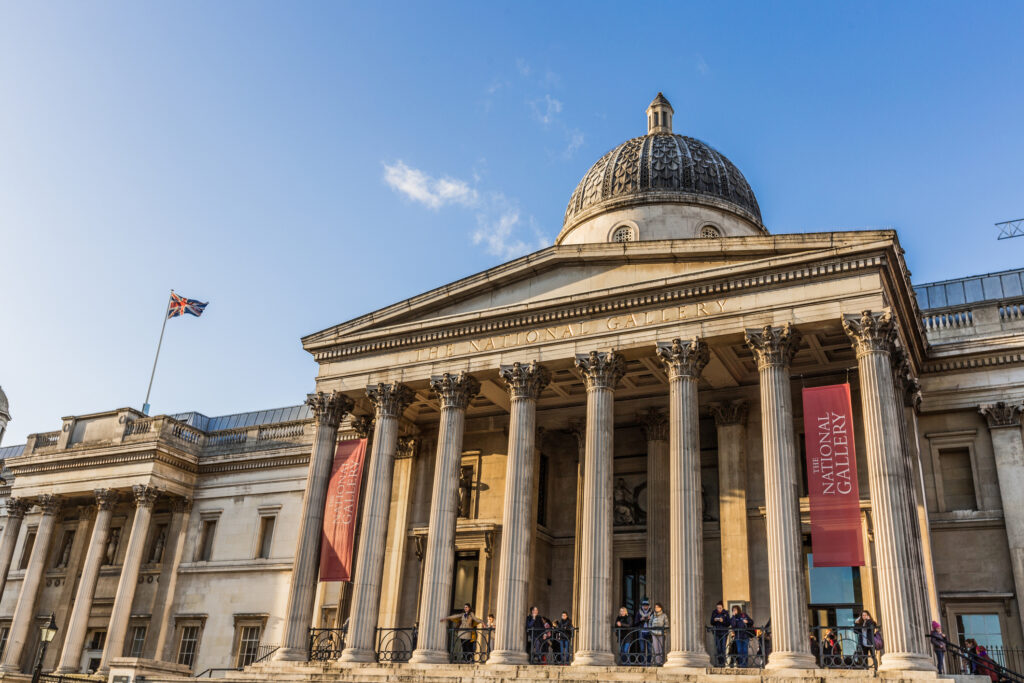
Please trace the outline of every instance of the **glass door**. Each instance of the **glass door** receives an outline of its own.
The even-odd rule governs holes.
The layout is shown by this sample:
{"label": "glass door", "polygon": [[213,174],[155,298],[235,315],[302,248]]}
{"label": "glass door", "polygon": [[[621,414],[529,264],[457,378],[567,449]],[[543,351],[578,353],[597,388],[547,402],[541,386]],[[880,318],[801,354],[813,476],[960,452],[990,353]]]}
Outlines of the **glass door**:
{"label": "glass door", "polygon": [[[632,616],[635,613],[644,597],[648,597],[646,593],[646,558],[624,558],[622,562],[622,600],[620,604],[626,606]],[[665,598],[657,598],[663,601]]]}

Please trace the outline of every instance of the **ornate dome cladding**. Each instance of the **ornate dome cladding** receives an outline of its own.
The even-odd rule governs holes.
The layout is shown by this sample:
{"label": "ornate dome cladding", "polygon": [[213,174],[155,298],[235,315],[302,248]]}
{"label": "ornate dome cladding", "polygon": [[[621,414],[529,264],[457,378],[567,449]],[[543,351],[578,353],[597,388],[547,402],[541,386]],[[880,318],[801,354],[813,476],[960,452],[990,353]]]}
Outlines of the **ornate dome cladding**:
{"label": "ornate dome cladding", "polygon": [[724,202],[748,219],[761,225],[761,215],[754,193],[738,168],[724,156],[700,140],[676,134],[656,133],[628,140],[607,153],[590,168],[577,187],[568,204],[563,226],[563,232],[581,219],[594,213],[601,207],[628,203],[630,199],[693,202],[705,197]]}

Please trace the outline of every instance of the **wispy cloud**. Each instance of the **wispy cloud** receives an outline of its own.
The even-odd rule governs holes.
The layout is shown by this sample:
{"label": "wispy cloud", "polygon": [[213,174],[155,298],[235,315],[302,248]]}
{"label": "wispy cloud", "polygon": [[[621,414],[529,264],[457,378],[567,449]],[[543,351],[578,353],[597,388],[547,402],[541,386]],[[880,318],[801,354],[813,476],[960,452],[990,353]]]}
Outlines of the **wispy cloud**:
{"label": "wispy cloud", "polygon": [[703,56],[698,54],[697,56],[696,69],[701,75],[706,75],[710,72],[710,68]]}
{"label": "wispy cloud", "polygon": [[[471,236],[473,243],[482,246],[488,254],[508,259],[514,258],[549,245],[549,240],[539,229],[532,216],[524,223],[518,202],[497,191],[481,192],[466,181],[448,176],[436,177],[399,160],[391,164],[384,163],[384,181],[394,190],[414,201],[434,210],[449,206],[457,206],[474,212],[476,227]],[[475,168],[472,173],[474,184],[479,183],[481,176]]]}
{"label": "wispy cloud", "polygon": [[391,187],[409,198],[435,210],[447,204],[457,204],[465,206],[474,206],[477,201],[477,192],[464,181],[448,177],[433,178],[422,171],[408,166],[401,160],[392,165],[385,164],[384,180]]}
{"label": "wispy cloud", "polygon": [[544,97],[534,100],[530,103],[534,113],[535,118],[545,126],[549,126],[561,112],[563,108],[562,102],[545,93]]}

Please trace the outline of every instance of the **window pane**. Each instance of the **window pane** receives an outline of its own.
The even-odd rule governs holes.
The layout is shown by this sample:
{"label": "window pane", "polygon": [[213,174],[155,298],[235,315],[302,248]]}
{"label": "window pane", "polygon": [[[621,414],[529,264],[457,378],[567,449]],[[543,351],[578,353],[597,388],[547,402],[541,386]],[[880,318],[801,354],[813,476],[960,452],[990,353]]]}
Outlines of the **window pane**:
{"label": "window pane", "polygon": [[998,276],[991,276],[983,278],[982,282],[984,294],[987,299],[997,299],[1002,298],[1002,289],[1000,279]]}
{"label": "window pane", "polygon": [[260,633],[260,626],[246,626],[241,629],[238,653],[238,666],[243,667],[253,663],[256,659],[259,647]]}
{"label": "window pane", "polygon": [[1002,276],[1001,277],[1002,289],[1005,297],[1021,296],[1024,292],[1022,290],[1020,278],[1018,273],[1014,273]]}
{"label": "window pane", "polygon": [[939,285],[937,286],[932,286],[928,288],[928,293],[930,305],[931,308],[938,308],[946,306],[946,298],[944,286]]}
{"label": "window pane", "polygon": [[275,521],[275,517],[263,517],[261,520],[261,527],[258,552],[258,557],[265,559],[271,557],[271,546]]}
{"label": "window pane", "polygon": [[852,567],[814,567],[812,554],[808,552],[807,557],[810,585],[810,603],[815,604],[853,604],[857,602],[854,580],[854,571]]}
{"label": "window pane", "polygon": [[133,628],[132,632],[129,657],[142,657],[143,650],[147,628],[144,626],[137,626]]}
{"label": "window pane", "polygon": [[963,643],[968,639],[974,639],[980,645],[990,648],[1002,648],[1003,642],[998,614],[992,613],[982,613],[980,614],[962,614],[957,616],[958,635]]}
{"label": "window pane", "polygon": [[981,279],[973,278],[968,280],[964,283],[966,292],[967,300],[970,303],[984,300],[985,296],[982,287]]}
{"label": "window pane", "polygon": [[178,659],[178,663],[193,668],[199,629],[197,626],[187,626],[182,629],[182,634],[179,648]]}
{"label": "window pane", "polygon": [[959,305],[965,303],[964,288],[962,282],[956,282],[945,285],[946,293],[947,305]]}

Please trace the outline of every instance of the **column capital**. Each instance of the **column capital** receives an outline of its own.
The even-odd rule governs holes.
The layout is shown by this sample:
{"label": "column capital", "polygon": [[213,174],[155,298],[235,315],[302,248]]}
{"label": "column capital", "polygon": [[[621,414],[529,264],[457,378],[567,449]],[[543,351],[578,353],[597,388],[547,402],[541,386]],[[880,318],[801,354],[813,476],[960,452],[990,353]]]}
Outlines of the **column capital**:
{"label": "column capital", "polygon": [[317,392],[308,394],[305,404],[311,408],[318,425],[328,427],[337,428],[343,416],[351,411],[354,404],[350,398],[335,390],[330,392]]}
{"label": "column capital", "polygon": [[137,507],[153,507],[159,494],[159,489],[146,485],[133,485],[132,490],[133,496]]}
{"label": "column capital", "polygon": [[991,404],[982,404],[978,411],[986,417],[990,429],[1011,427],[1020,428],[1021,424],[1021,414],[1024,409],[1020,404],[1008,404],[1004,402],[999,402]]}
{"label": "column capital", "polygon": [[398,438],[395,458],[411,458],[415,456],[418,443],[417,437],[411,436],[400,436]]}
{"label": "column capital", "polygon": [[193,502],[191,498],[180,496],[175,496],[171,498],[171,508],[173,513],[182,513],[191,512]]}
{"label": "column capital", "polygon": [[859,315],[845,315],[842,322],[843,328],[850,339],[856,351],[857,358],[872,353],[884,352],[889,353],[893,351],[897,333],[896,327],[890,309],[885,309],[879,312],[864,311]]}
{"label": "column capital", "polygon": [[747,401],[741,399],[732,401],[726,404],[722,403],[714,403],[709,406],[712,415],[715,421],[716,426],[720,427],[724,426],[745,424],[748,416],[749,408]]}
{"label": "column capital", "polygon": [[439,397],[442,408],[449,407],[461,409],[466,409],[471,401],[480,392],[480,383],[476,378],[466,372],[446,373],[431,377],[430,382],[431,390]]}
{"label": "column capital", "polygon": [[376,408],[378,414],[382,416],[398,417],[412,401],[415,396],[414,391],[406,385],[399,383],[388,384],[384,383],[379,383],[375,385],[367,385],[366,390],[367,395]]}
{"label": "column capital", "polygon": [[374,416],[364,415],[353,416],[351,420],[351,428],[360,438],[364,439],[368,438],[370,433],[374,428],[375,420]]}
{"label": "column capital", "polygon": [[99,510],[112,510],[118,502],[118,494],[116,491],[109,489],[97,489],[93,491],[96,501],[96,505]]}
{"label": "column capital", "polygon": [[592,351],[588,354],[576,354],[575,361],[575,367],[582,378],[588,391],[595,389],[614,389],[625,373],[625,362],[623,357],[612,349],[606,352]]}
{"label": "column capital", "polygon": [[35,503],[39,506],[43,515],[51,516],[56,515],[60,508],[62,501],[60,496],[53,494],[42,494],[42,495],[37,496]]}
{"label": "column capital", "polygon": [[12,497],[7,500],[5,505],[8,517],[17,518],[22,519],[32,505],[31,501],[21,498]]}
{"label": "column capital", "polygon": [[658,342],[656,348],[656,354],[667,369],[670,380],[681,378],[699,379],[701,372],[710,360],[708,345],[699,338],[684,340],[677,338],[670,342]]}
{"label": "column capital", "polygon": [[499,369],[499,375],[506,385],[511,397],[515,399],[537,399],[545,387],[551,382],[551,372],[544,366],[535,361],[523,364],[517,361],[509,365],[501,365]]}
{"label": "column capital", "polygon": [[646,441],[663,441],[668,439],[669,427],[667,415],[662,411],[651,406],[646,412],[638,413],[637,417],[645,434]]}
{"label": "column capital", "polygon": [[791,323],[787,322],[781,326],[766,325],[762,328],[754,328],[745,330],[745,342],[755,358],[759,370],[775,366],[788,367],[796,352],[802,335]]}

